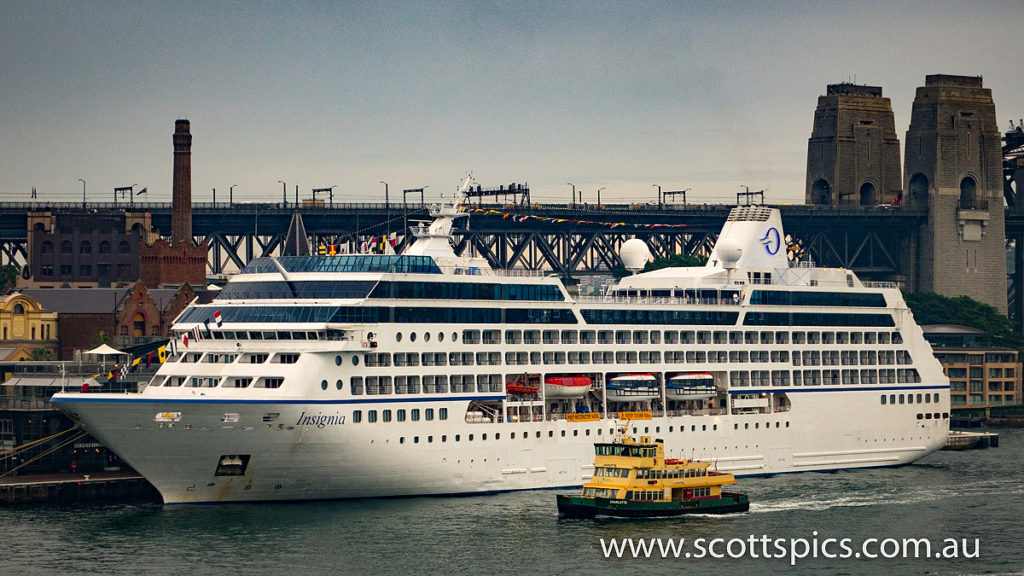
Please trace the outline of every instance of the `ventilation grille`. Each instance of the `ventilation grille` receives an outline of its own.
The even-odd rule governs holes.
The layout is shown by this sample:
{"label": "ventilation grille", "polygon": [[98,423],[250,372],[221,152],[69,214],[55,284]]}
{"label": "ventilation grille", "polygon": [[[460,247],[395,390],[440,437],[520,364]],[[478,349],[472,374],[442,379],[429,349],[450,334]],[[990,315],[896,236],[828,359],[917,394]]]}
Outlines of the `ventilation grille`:
{"label": "ventilation grille", "polygon": [[738,206],[731,210],[727,220],[730,221],[746,221],[763,222],[768,220],[774,209],[762,206]]}

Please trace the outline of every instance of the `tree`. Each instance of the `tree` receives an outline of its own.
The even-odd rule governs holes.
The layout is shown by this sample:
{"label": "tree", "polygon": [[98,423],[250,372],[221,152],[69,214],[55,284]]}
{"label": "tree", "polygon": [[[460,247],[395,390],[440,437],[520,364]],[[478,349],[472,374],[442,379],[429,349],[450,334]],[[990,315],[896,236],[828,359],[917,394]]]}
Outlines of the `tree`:
{"label": "tree", "polygon": [[959,296],[952,298],[942,296],[929,292],[905,293],[904,297],[918,324],[922,325],[937,324],[951,324],[967,326],[985,331],[986,335],[980,339],[985,344],[1021,349],[1024,345],[1024,335],[1014,331],[1009,319],[992,306],[977,301],[967,296]]}
{"label": "tree", "polygon": [[645,272],[670,267],[686,267],[703,266],[707,263],[707,258],[694,257],[684,254],[677,254],[667,258],[660,258],[647,263],[643,270]]}
{"label": "tree", "polygon": [[35,348],[30,351],[30,357],[32,361],[50,361],[54,360],[53,354],[52,350],[44,348]]}
{"label": "tree", "polygon": [[101,330],[92,336],[91,335],[88,345],[89,349],[95,348],[104,344],[109,344],[110,340],[108,335],[105,331]]}
{"label": "tree", "polygon": [[20,274],[20,269],[15,265],[10,264],[0,267],[0,293],[6,293],[16,287],[17,281]]}
{"label": "tree", "polygon": [[[662,258],[656,259],[647,263],[641,272],[647,272],[664,268],[673,267],[684,267],[703,266],[707,263],[707,258],[700,258],[682,254],[677,254],[667,258]],[[632,273],[622,266],[618,266],[611,270],[612,274],[618,281]]]}

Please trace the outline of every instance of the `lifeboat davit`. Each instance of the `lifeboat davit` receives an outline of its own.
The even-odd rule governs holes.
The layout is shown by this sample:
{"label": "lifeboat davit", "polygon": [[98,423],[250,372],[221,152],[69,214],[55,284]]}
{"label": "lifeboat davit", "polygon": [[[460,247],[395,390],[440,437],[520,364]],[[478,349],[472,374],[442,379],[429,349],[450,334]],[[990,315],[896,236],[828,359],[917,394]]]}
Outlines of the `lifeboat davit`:
{"label": "lifeboat davit", "polygon": [[536,395],[538,392],[538,387],[524,383],[518,382],[511,382],[506,384],[506,392],[510,394],[523,396],[528,395]]}

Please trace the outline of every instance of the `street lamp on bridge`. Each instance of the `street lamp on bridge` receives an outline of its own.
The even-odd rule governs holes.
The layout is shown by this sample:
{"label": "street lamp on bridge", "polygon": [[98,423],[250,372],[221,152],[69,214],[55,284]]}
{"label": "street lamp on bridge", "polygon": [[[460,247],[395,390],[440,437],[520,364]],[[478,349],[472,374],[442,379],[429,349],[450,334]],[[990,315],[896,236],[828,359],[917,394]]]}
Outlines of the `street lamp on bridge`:
{"label": "street lamp on bridge", "polygon": [[233,188],[237,186],[237,184],[229,186],[229,205],[233,205]]}
{"label": "street lamp on bridge", "polygon": [[277,181],[282,184],[282,197],[283,205],[285,206],[287,205],[286,188],[286,183],[283,181]]}
{"label": "street lamp on bridge", "polygon": [[329,187],[313,188],[312,191],[313,201],[315,205],[316,202],[317,194],[325,192],[329,194],[330,202],[330,206],[333,206],[333,189],[337,187],[337,185],[333,185]]}
{"label": "street lamp on bridge", "polygon": [[82,206],[84,210],[86,207],[86,181],[81,178],[77,179],[82,182],[83,186],[83,197]]}
{"label": "street lamp on bridge", "polygon": [[576,188],[575,184],[568,182],[567,181],[567,185],[570,185],[572,188],[572,206],[575,207],[576,201]]}

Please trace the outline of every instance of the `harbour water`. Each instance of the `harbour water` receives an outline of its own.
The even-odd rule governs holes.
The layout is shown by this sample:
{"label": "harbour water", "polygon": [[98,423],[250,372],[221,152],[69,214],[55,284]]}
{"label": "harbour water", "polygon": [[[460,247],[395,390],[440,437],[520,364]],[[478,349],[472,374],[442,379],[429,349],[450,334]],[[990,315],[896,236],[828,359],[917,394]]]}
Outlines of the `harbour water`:
{"label": "harbour water", "polygon": [[[738,489],[751,495],[749,514],[638,520],[559,520],[552,490],[453,498],[418,498],[288,504],[169,506],[146,504],[0,507],[2,542],[1,573],[22,575],[79,573],[151,575],[184,574],[582,574],[752,574],[1024,574],[1024,430],[1005,430],[998,449],[937,453],[903,468],[803,474],[741,479]],[[927,538],[933,546],[929,558],[888,558],[894,545],[868,546],[879,558],[818,559],[762,558],[762,534],[769,542],[767,550],[777,556],[776,539],[785,539],[784,548],[790,549],[792,539],[850,539],[850,548],[857,551],[867,539]],[[649,557],[634,558],[629,550],[621,557],[606,558],[601,543],[624,539],[685,539],[690,558],[663,558],[657,548]],[[696,538],[724,538],[716,550],[726,558],[694,558]],[[971,558],[936,559],[948,537],[964,542]],[[741,547],[728,539],[744,540],[744,558],[727,557]],[[843,553],[843,549],[833,544],[831,553]]]}

